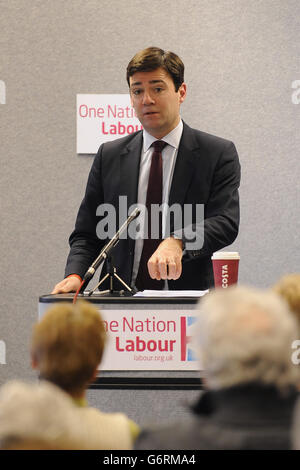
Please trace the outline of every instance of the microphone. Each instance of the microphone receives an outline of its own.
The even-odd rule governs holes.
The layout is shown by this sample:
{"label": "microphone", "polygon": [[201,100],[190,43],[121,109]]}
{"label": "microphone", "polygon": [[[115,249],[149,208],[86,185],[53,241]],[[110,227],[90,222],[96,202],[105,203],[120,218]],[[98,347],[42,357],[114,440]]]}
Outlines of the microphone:
{"label": "microphone", "polygon": [[132,221],[137,218],[140,214],[140,209],[136,208],[130,215],[113,237],[104,247],[97,258],[94,261],[85,274],[83,278],[83,282],[79,292],[82,293],[84,289],[94,275],[96,271],[100,265],[107,257],[111,250],[116,246],[119,241],[119,237]]}

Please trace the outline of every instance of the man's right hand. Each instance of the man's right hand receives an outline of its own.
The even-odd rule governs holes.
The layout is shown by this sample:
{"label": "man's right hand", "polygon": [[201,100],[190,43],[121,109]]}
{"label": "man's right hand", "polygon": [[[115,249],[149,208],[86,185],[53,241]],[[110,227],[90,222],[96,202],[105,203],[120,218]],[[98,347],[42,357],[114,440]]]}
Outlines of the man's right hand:
{"label": "man's right hand", "polygon": [[55,286],[51,294],[67,293],[72,292],[76,292],[80,286],[81,284],[79,277],[71,275],[63,280],[57,284]]}

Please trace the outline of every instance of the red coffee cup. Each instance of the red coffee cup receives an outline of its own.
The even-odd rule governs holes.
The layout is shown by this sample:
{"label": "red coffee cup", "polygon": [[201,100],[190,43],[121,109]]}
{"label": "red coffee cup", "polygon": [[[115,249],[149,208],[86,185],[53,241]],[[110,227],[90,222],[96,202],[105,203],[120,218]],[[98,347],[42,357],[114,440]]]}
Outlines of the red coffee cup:
{"label": "red coffee cup", "polygon": [[238,280],[238,270],[240,257],[238,252],[222,252],[221,251],[213,253],[212,259],[214,276],[215,287],[219,287],[226,288],[233,284],[237,284]]}

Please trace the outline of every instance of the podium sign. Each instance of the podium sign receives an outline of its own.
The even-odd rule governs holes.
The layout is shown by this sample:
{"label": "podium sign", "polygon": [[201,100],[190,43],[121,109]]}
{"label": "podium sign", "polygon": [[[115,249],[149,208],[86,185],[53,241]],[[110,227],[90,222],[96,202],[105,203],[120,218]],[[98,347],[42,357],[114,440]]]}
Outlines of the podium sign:
{"label": "podium sign", "polygon": [[196,318],[194,310],[170,310],[150,309],[133,312],[133,309],[107,310],[103,308],[101,312],[108,336],[108,340],[100,370],[199,370],[199,365],[191,341]]}
{"label": "podium sign", "polygon": [[[170,298],[166,299],[140,298],[129,297],[125,298],[106,298],[95,295],[91,300],[94,306],[100,311],[108,337],[107,343],[101,365],[101,371],[196,371],[201,370],[192,342],[193,332],[196,322],[196,313],[195,309],[198,298]],[[73,294],[62,294],[55,296],[48,295],[40,297],[39,310],[40,319],[45,311],[55,303],[63,301],[72,302]]]}

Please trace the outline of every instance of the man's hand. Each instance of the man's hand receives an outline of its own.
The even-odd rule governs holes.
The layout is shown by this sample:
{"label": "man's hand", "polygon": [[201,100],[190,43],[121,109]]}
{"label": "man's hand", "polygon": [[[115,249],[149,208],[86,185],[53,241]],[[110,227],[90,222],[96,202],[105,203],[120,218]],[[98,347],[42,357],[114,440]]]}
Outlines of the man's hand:
{"label": "man's hand", "polygon": [[55,286],[51,294],[55,294],[72,292],[76,292],[81,284],[79,277],[71,275],[63,280],[57,284]]}
{"label": "man's hand", "polygon": [[182,270],[182,265],[181,261],[182,257],[182,241],[171,237],[162,241],[156,250],[151,257],[148,262],[148,268],[149,274],[152,279],[161,280],[171,279],[176,280],[180,277]]}

